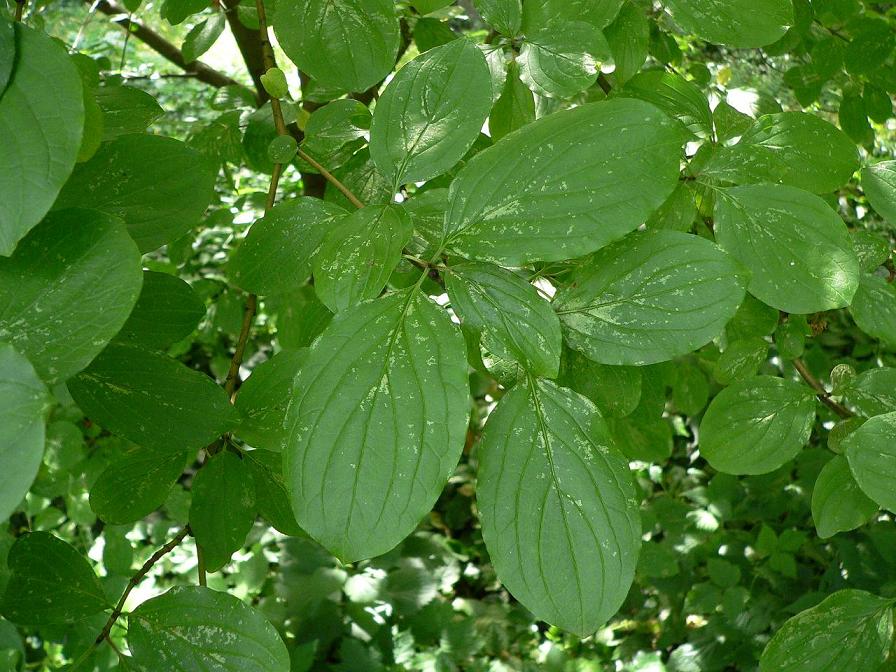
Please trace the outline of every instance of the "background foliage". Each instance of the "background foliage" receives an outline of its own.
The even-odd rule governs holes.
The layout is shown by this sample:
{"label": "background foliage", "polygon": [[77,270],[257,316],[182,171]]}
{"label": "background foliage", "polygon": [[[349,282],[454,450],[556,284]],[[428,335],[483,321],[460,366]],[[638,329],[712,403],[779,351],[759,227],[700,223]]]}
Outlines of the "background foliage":
{"label": "background foliage", "polygon": [[[336,31],[316,0],[266,2],[282,76],[268,71],[255,2],[193,0],[40,2],[8,6],[0,21],[0,505],[5,524],[0,544],[0,669],[429,670],[624,670],[630,672],[745,670],[888,670],[896,664],[891,611],[896,592],[896,383],[896,292],[893,288],[896,7],[860,0],[692,0],[444,1],[338,0],[346,24]],[[470,425],[444,431],[461,456],[428,516],[404,513],[404,530],[302,523],[344,563],[304,533],[288,504],[306,496],[284,479],[279,452],[301,442],[282,426],[289,397],[337,394],[351,400],[352,375],[335,387],[307,347],[324,331],[318,350],[354,342],[330,321],[388,305],[416,285],[463,320],[469,369]],[[578,609],[564,548],[546,564],[545,595],[527,586],[528,561],[513,569],[514,544],[482,527],[508,513],[495,456],[517,450],[541,430],[522,421],[531,395],[560,443],[565,420],[601,412],[614,460],[630,467],[642,543]],[[589,313],[589,301],[603,291],[638,297],[623,315]],[[436,255],[445,211],[450,225],[495,221],[491,230],[466,229],[446,254]],[[461,365],[444,375],[418,397],[467,386]],[[429,113],[443,116],[413,144],[402,131]],[[538,512],[541,483],[523,485],[521,510]],[[412,337],[442,314],[421,302]],[[431,328],[430,343],[452,350],[451,325]],[[536,184],[555,200],[527,206],[520,194]],[[654,305],[636,289],[667,273]],[[276,163],[278,206],[263,220]],[[289,393],[298,371],[318,384]],[[407,361],[427,360],[407,338]],[[610,513],[602,539],[622,529]],[[122,618],[108,618],[123,592]],[[676,260],[692,265],[675,277]]]}

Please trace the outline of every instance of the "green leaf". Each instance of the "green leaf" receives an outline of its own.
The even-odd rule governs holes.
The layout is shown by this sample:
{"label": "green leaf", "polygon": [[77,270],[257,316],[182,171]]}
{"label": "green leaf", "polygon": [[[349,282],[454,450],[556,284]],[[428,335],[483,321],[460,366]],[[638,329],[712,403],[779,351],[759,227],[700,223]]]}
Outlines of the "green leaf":
{"label": "green leaf", "polygon": [[10,256],[18,243],[47,213],[73,169],[81,145],[84,120],[84,109],[81,78],[62,45],[42,33],[16,23],[17,52],[12,77],[0,97],[0,135],[4,140],[0,145],[0,256]]}
{"label": "green leaf", "polygon": [[15,24],[5,18],[0,19],[0,96],[4,92],[11,78],[16,52]]}
{"label": "green leaf", "polygon": [[483,537],[499,579],[516,598],[539,618],[583,637],[595,631],[611,617],[621,605],[631,585],[641,543],[638,507],[627,462],[613,445],[608,430],[595,407],[582,396],[546,381],[531,380],[506,393],[488,420],[479,451],[478,500]]}
{"label": "green leaf", "polygon": [[849,306],[857,289],[860,277],[860,268],[846,226],[834,210],[822,199],[799,189],[778,185],[758,185],[732,188],[718,191],[715,212],[717,242],[752,272],[746,289],[757,298],[771,306],[790,313],[805,314]]}
{"label": "green leaf", "polygon": [[863,168],[861,172],[861,183],[866,196],[871,205],[881,216],[892,224],[896,226],[896,160],[885,161]]}
{"label": "green leaf", "polygon": [[226,449],[210,457],[195,476],[192,485],[192,498],[189,516],[189,524],[197,543],[202,549],[207,569],[212,572],[217,571],[230,561],[231,555],[242,547],[255,519],[255,502],[256,496],[254,482],[245,461]]}
{"label": "green leaf", "polygon": [[520,30],[522,18],[522,0],[474,0],[474,5],[483,19],[498,32],[508,37],[514,37]]}
{"label": "green leaf", "polygon": [[270,451],[280,452],[286,444],[288,435],[284,423],[287,407],[292,395],[293,383],[308,353],[304,349],[297,351],[283,351],[257,366],[249,377],[241,386],[235,405],[242,418],[234,433],[253,446]]}
{"label": "green leaf", "polygon": [[307,536],[295,520],[282,472],[282,460],[280,455],[263,450],[246,453],[245,463],[251,473],[255,488],[257,509],[259,515],[278,531],[289,536]]}
{"label": "green leaf", "polygon": [[603,33],[584,21],[568,21],[562,20],[551,24],[526,35],[517,58],[522,81],[536,94],[548,97],[569,98],[591,86],[597,79],[600,63],[610,59],[610,49]]}
{"label": "green leaf", "polygon": [[469,258],[511,265],[567,259],[586,255],[637,228],[651,212],[662,204],[678,184],[679,158],[682,140],[674,122],[652,106],[641,101],[620,99],[590,104],[551,114],[505,137],[470,160],[451,183],[446,224],[451,248]]}
{"label": "green leaf", "polygon": [[393,68],[400,42],[400,30],[393,0],[341,0],[337,3],[327,0],[307,0],[302,2],[287,2],[279,6],[273,20],[273,26],[280,45],[286,54],[301,70],[325,85],[348,91],[363,91],[384,79]]}
{"label": "green leaf", "polygon": [[11,345],[0,343],[0,521],[6,520],[15,510],[28,491],[38,472],[44,450],[45,429],[44,424],[45,412],[50,403],[48,392],[28,360],[16,351]]}
{"label": "green leaf", "polygon": [[377,102],[370,129],[370,154],[379,171],[394,185],[428,180],[448,171],[465,155],[477,138],[491,108],[491,76],[483,53],[474,43],[465,39],[458,39],[428,51],[409,62],[396,73]]}
{"label": "green leaf", "polygon": [[643,100],[654,105],[670,116],[680,121],[690,133],[700,137],[711,137],[713,126],[713,119],[707,98],[697,86],[678,75],[660,70],[651,70],[636,74],[620,91],[619,95]]}
{"label": "green leaf", "polygon": [[362,102],[352,99],[342,99],[333,101],[315,110],[308,119],[305,128],[304,150],[313,155],[330,158],[347,144],[366,137],[371,125],[371,112]]}
{"label": "green leaf", "polygon": [[514,60],[509,64],[503,90],[493,107],[489,119],[489,130],[491,137],[494,141],[498,140],[512,132],[534,121],[536,117],[534,96],[528,87],[519,79],[518,66]]}
{"label": "green leaf", "polygon": [[322,302],[332,311],[339,312],[363,300],[377,297],[381,293],[394,269],[401,259],[402,250],[412,236],[412,223],[405,211],[395,205],[369,206],[355,211],[331,227],[314,259],[314,276],[316,293]]}
{"label": "green leaf", "polygon": [[223,390],[206,375],[160,353],[118,343],[111,343],[91,365],[68,383],[68,389],[83,412],[89,417],[111,431],[144,447],[164,451],[194,450],[209,444],[231,426],[234,413]]}
{"label": "green leaf", "polygon": [[716,0],[667,0],[665,4],[675,20],[684,30],[713,43],[742,48],[753,48],[768,45],[780,39],[794,21],[793,8],[790,0],[727,0],[723,2]]}
{"label": "green leaf", "polygon": [[562,357],[560,375],[558,382],[561,386],[570,388],[592,401],[598,408],[602,416],[624,417],[630,414],[637,408],[641,398],[642,384],[641,369],[637,367],[611,366],[598,363],[573,350],[565,349]]}
{"label": "green leaf", "polygon": [[861,276],[858,288],[855,294],[849,311],[859,328],[867,334],[879,340],[890,348],[896,348],[896,287],[884,278],[866,273]]}
{"label": "green leaf", "polygon": [[647,229],[667,229],[684,232],[690,231],[697,215],[697,209],[694,192],[685,183],[681,183],[668,198],[647,220],[645,224]]}
{"label": "green leaf", "polygon": [[139,89],[127,86],[107,86],[98,87],[95,94],[96,100],[103,113],[103,141],[109,141],[126,134],[141,133],[147,129],[151,124],[164,115],[164,111],[151,95]]}
{"label": "green leaf", "polygon": [[222,33],[226,24],[224,12],[217,12],[209,18],[195,25],[185,37],[182,49],[184,61],[189,64],[195,61],[213,46]]}
{"label": "green leaf", "polygon": [[230,594],[217,592],[204,587],[174,587],[162,595],[142,603],[128,618],[128,643],[135,660],[144,670],[178,670],[185,672],[288,672],[290,668],[289,654],[279,634],[261,613]]}
{"label": "green leaf", "polygon": [[115,339],[122,343],[163,350],[191,334],[207,312],[205,304],[188,283],[178,277],[164,273],[144,270],[142,289],[133,310]]}
{"label": "green leaf", "polygon": [[21,242],[12,258],[0,259],[0,339],[5,339],[29,359],[41,377],[49,383],[65,380],[85,367],[124,324],[139,295],[142,279],[139,253],[120,220],[89,210],[54,211]]}
{"label": "green leaf", "polygon": [[127,225],[130,234],[142,252],[149,252],[184,235],[198,223],[212,197],[216,171],[200,154],[180,141],[162,136],[136,134],[121,136],[101,147],[91,160],[78,166],[60,194],[54,208],[87,207],[120,217]]}
{"label": "green leaf", "polygon": [[896,411],[896,368],[873,368],[862,373],[847,382],[843,387],[836,390],[838,394],[842,394],[861,414],[870,417],[890,412]]}
{"label": "green leaf", "polygon": [[634,2],[627,2],[622,7],[614,22],[606,28],[605,35],[611,51],[615,65],[614,74],[618,83],[623,84],[634,76],[644,64],[648,57],[649,45],[650,23],[643,8]]}
{"label": "green leaf", "polygon": [[713,121],[716,137],[719,142],[724,142],[741,136],[749,130],[753,124],[753,119],[749,116],[739,111],[726,102],[721,100],[716,107],[712,110]]}
{"label": "green leaf", "polygon": [[292,292],[267,299],[276,315],[278,342],[283,349],[296,350],[309,346],[313,341],[326,327],[334,314],[320,302],[312,286],[305,285]]}
{"label": "green leaf", "polygon": [[59,624],[76,622],[106,609],[109,605],[102,588],[87,559],[67,543],[47,532],[32,532],[18,538],[10,550],[7,561],[11,574],[0,608],[0,613],[14,623],[33,625]]}
{"label": "green leaf", "polygon": [[774,636],[763,651],[760,661],[760,672],[839,672],[843,670],[876,670],[886,658],[893,632],[892,599],[879,597],[864,591],[848,589],[836,592],[811,609],[806,610],[789,619]]}
{"label": "green leaf", "polygon": [[479,262],[467,262],[452,266],[446,276],[446,287],[454,309],[464,325],[493,336],[490,343],[493,354],[503,358],[518,361],[531,374],[542,377],[555,378],[558,373],[562,342],[559,320],[548,302],[540,297],[535,287],[517,274],[493,265]]}
{"label": "green leaf", "polygon": [[878,505],[862,492],[851,473],[847,459],[841,455],[837,455],[824,466],[817,479],[813,489],[811,503],[812,515],[819,538],[828,538],[840,532],[853,530],[867,523],[878,510]]}
{"label": "green leaf", "polygon": [[708,240],[684,233],[663,230],[636,233],[599,251],[581,265],[571,286],[558,292],[554,302],[569,345],[595,361],[606,364],[642,365],[669,360],[697,349],[719,335],[744,298],[742,273],[734,260]]}
{"label": "green leaf", "polygon": [[838,113],[838,119],[841,129],[857,144],[872,144],[874,139],[874,131],[869,122],[862,97],[856,91],[847,91],[843,93]]}
{"label": "green leaf", "polygon": [[700,453],[714,469],[729,474],[761,474],[771,472],[793,459],[808,441],[815,418],[815,395],[808,386],[786,379],[769,376],[758,376],[734,384],[722,390],[711,402],[700,425]]}
{"label": "green leaf", "polygon": [[311,273],[312,258],[317,254],[326,235],[334,225],[350,213],[339,206],[317,198],[302,197],[280,202],[262,218],[255,222],[244,240],[232,256],[228,269],[233,284],[248,292],[264,295],[275,294],[292,290],[304,283]]}
{"label": "green leaf", "polygon": [[716,380],[724,386],[756,375],[758,369],[767,359],[769,345],[765,339],[757,336],[749,336],[744,338],[730,341],[716,362],[713,373]]}
{"label": "green leaf", "polygon": [[864,493],[882,507],[896,513],[896,489],[892,486],[896,478],[896,411],[871,418],[843,440],[842,444],[853,475]]}
{"label": "green leaf", "polygon": [[837,189],[849,180],[853,172],[859,168],[857,148],[850,138],[837,128],[815,115],[801,112],[783,112],[760,117],[735,145],[718,149],[702,171],[704,175],[740,184],[778,183],[800,188],[815,193],[827,193]]}
{"label": "green leaf", "polygon": [[189,457],[188,452],[175,450],[161,451],[138,447],[111,464],[101,473],[90,490],[90,506],[99,518],[109,525],[132,523],[145,517],[164,504],[173,486],[183,471]]}
{"label": "green leaf", "polygon": [[523,2],[523,33],[531,33],[550,24],[560,21],[581,20],[586,21],[595,28],[602,29],[612,22],[622,7],[624,0],[542,0],[538,2]]}
{"label": "green leaf", "polygon": [[322,336],[314,343],[297,379],[287,418],[290,437],[284,457],[284,474],[297,521],[310,535],[345,562],[386,553],[408,534],[431,508],[461,454],[469,414],[467,368],[463,338],[445,313],[412,289],[383,297],[337,315]]}
{"label": "green leaf", "polygon": [[170,24],[175,25],[182,23],[187,18],[204,10],[210,5],[209,0],[163,0],[160,12],[161,18],[167,20]]}

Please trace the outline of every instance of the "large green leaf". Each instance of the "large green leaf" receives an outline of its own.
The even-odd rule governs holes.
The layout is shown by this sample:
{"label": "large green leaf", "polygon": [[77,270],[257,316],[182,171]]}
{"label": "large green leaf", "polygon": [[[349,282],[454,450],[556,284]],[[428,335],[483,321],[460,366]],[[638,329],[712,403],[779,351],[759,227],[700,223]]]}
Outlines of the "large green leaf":
{"label": "large green leaf", "polygon": [[534,92],[542,96],[564,98],[572,97],[592,85],[596,81],[601,63],[611,58],[609,45],[601,32],[585,21],[558,21],[527,35],[521,46],[518,61],[521,79]]}
{"label": "large green leaf", "polygon": [[401,258],[402,250],[409,240],[413,231],[411,220],[404,210],[395,205],[370,206],[357,210],[335,224],[326,235],[314,260],[315,291],[322,302],[332,311],[338,312],[363,300],[378,297]]}
{"label": "large green leaf", "polygon": [[10,550],[7,561],[11,574],[0,607],[0,613],[14,623],[33,625],[59,624],[76,622],[106,609],[109,605],[103,590],[86,557],[62,540],[47,532],[35,532],[19,537]]}
{"label": "large green leaf", "polygon": [[708,100],[697,85],[676,74],[660,70],[651,70],[635,75],[617,94],[622,96],[641,99],[654,105],[670,116],[677,119],[692,133],[701,137],[710,137],[713,130],[713,119]]}
{"label": "large green leaf", "polygon": [[90,418],[113,432],[142,446],[165,451],[195,450],[210,443],[228,429],[233,420],[234,412],[223,390],[210,377],[160,353],[118,343],[111,343],[88,368],[69,381],[68,388],[81,410]]}
{"label": "large green leaf", "polygon": [[873,368],[863,372],[837,389],[837,393],[845,396],[851,406],[855,407],[862,415],[869,417],[886,413],[896,410],[896,368],[885,367],[883,368]]}
{"label": "large green leaf", "polygon": [[508,37],[514,37],[520,28],[522,19],[522,0],[474,0],[474,5],[484,20],[498,32]]}
{"label": "large green leaf", "polygon": [[886,658],[893,632],[892,598],[883,598],[864,591],[848,589],[836,592],[811,609],[806,610],[789,619],[774,636],[763,651],[760,663],[760,672],[841,672],[845,670],[877,670]]}
{"label": "large green leaf", "polygon": [[794,458],[808,441],[815,418],[815,395],[808,386],[787,379],[769,376],[757,376],[734,384],[722,390],[711,402],[700,425],[700,453],[714,469],[729,474],[761,474],[773,471]]}
{"label": "large green leaf", "polygon": [[288,436],[284,423],[287,407],[292,394],[293,384],[299,370],[307,355],[307,350],[303,349],[298,351],[282,351],[256,367],[250,376],[241,386],[235,405],[242,417],[235,431],[238,436],[255,447],[278,452],[282,451]]}
{"label": "large green leaf", "polygon": [[850,313],[861,330],[891,348],[896,348],[896,286],[879,276],[866,273],[862,275],[850,307]]}
{"label": "large green leaf", "polygon": [[119,341],[129,344],[158,349],[164,349],[189,335],[197,326],[206,313],[206,307],[203,301],[193,290],[190,285],[178,277],[160,272],[144,271],[141,291],[133,310],[122,328],[115,338]]}
{"label": "large green leaf", "polygon": [[581,265],[571,286],[557,293],[554,306],[560,317],[569,345],[596,361],[606,364],[642,365],[668,360],[699,348],[721,333],[727,321],[733,317],[744,296],[744,275],[734,260],[710,241],[685,233],[660,230],[636,233],[600,250]]}
{"label": "large green leaf", "polygon": [[325,236],[337,221],[347,216],[348,212],[337,205],[315,198],[299,197],[279,203],[263,218],[255,222],[244,240],[232,256],[229,266],[230,278],[235,285],[249,292],[264,295],[274,294],[294,290],[306,281],[311,272],[311,259],[318,251]]}
{"label": "large green leaf", "polygon": [[[15,24],[5,18],[0,20],[0,96],[4,92],[11,78],[16,52],[16,47]],[[515,1],[519,4],[519,0]]]}
{"label": "large green leaf", "polygon": [[446,223],[451,248],[467,257],[513,265],[578,257],[589,253],[637,228],[655,208],[659,207],[677,186],[682,138],[675,122],[651,105],[641,101],[620,99],[585,105],[549,115],[499,140],[495,145],[479,153],[462,169],[451,185]]}
{"label": "large green leaf", "polygon": [[505,394],[488,420],[480,448],[477,495],[483,536],[499,579],[517,599],[541,619],[584,637],[605,623],[621,605],[631,585],[641,543],[638,505],[626,460],[612,444],[609,431],[595,407],[582,396],[548,382],[531,379]]}
{"label": "large green leaf", "polygon": [[197,544],[202,548],[205,563],[208,571],[216,571],[229,562],[231,555],[242,547],[255,519],[255,485],[248,465],[233,453],[226,450],[211,456],[195,476],[192,486],[192,497],[189,515],[189,523]]}
{"label": "large green leaf", "polygon": [[541,0],[537,2],[529,1],[523,3],[523,33],[529,33],[558,21],[580,20],[586,21],[597,29],[602,29],[611,23],[617,15],[625,0]]}
{"label": "large green leaf", "polygon": [[135,660],[143,670],[177,670],[181,672],[288,672],[290,668],[289,654],[279,634],[260,612],[250,607],[234,596],[201,587],[174,587],[162,595],[142,603],[128,618],[128,643]]}
{"label": "large green leaf", "polygon": [[452,302],[452,306],[464,325],[492,336],[490,348],[494,354],[505,359],[516,360],[535,376],[556,378],[559,367],[562,341],[559,320],[548,302],[541,298],[534,286],[515,273],[490,264],[479,262],[467,262],[452,266],[446,276],[446,287]]}
{"label": "large green leaf", "polygon": [[883,508],[896,512],[896,489],[893,484],[896,480],[896,411],[871,418],[844,439],[842,444],[852,472],[862,491]]}
{"label": "large green leaf", "polygon": [[491,108],[491,76],[483,53],[474,43],[465,39],[457,39],[422,54],[402,67],[390,82],[377,102],[370,129],[370,151],[372,159],[381,173],[395,185],[428,180],[449,170],[464,156],[477,138]]}
{"label": "large green leaf", "polygon": [[840,532],[853,530],[868,522],[878,510],[878,505],[864,494],[852,475],[847,459],[841,455],[837,455],[823,467],[817,479],[812,494],[811,506],[813,519],[819,537],[828,538]]}
{"label": "large green leaf", "polygon": [[164,111],[151,95],[140,89],[127,86],[108,85],[98,87],[95,94],[96,100],[103,113],[103,141],[109,141],[121,135],[143,132],[151,124],[160,117],[164,115]]}
{"label": "large green leaf", "polygon": [[651,24],[643,7],[634,2],[627,2],[620,10],[615,20],[608,26],[604,32],[611,50],[615,67],[614,74],[617,82],[623,84],[636,74],[644,64],[648,57],[650,37],[650,28]]}
{"label": "large green leaf", "polygon": [[137,448],[114,462],[101,473],[90,490],[90,506],[100,519],[111,525],[133,523],[152,513],[165,502],[173,486],[183,471],[189,457],[188,452],[175,450],[165,451],[143,448]]}
{"label": "large green leaf", "polygon": [[845,224],[823,199],[799,189],[778,185],[757,185],[731,188],[718,192],[715,211],[716,237],[719,244],[752,272],[747,288],[754,296],[771,306],[790,313],[804,314],[849,306],[859,285],[860,268]]}
{"label": "large green leaf", "polygon": [[287,420],[290,435],[284,458],[284,474],[298,523],[311,535],[342,560],[352,561],[385,553],[410,533],[433,504],[461,454],[469,412],[464,340],[445,312],[412,289],[360,304],[357,308],[338,314],[323,335],[315,342],[297,378]]}
{"label": "large green leaf", "polygon": [[130,234],[142,252],[149,252],[184,235],[197,224],[212,198],[216,168],[198,153],[179,140],[155,135],[133,134],[121,136],[103,145],[89,161],[78,166],[60,194],[54,208],[81,207],[96,209],[123,218]]}
{"label": "large green leaf", "polygon": [[[84,108],[81,79],[62,45],[42,33],[15,23],[16,43],[15,66],[5,91],[0,87],[0,176],[0,256],[10,256],[17,244],[43,217],[50,208],[73,168],[81,145],[84,120]],[[10,53],[8,63],[12,65],[13,59]],[[6,61],[0,52],[0,62]]]}
{"label": "large green leaf", "polygon": [[853,142],[839,129],[815,115],[802,112],[783,112],[760,117],[735,146],[719,148],[703,169],[703,174],[739,184],[778,183],[792,186],[816,193],[832,192],[847,182],[859,165],[857,148]]}
{"label": "large green leaf", "polygon": [[892,224],[896,226],[896,160],[882,162],[863,168],[861,174],[862,186],[866,196],[871,204],[878,213]]}
{"label": "large green leaf", "polygon": [[313,77],[323,85],[349,91],[364,91],[386,77],[394,65],[400,41],[399,23],[393,0],[304,0],[300,2],[285,2],[278,6],[273,22],[275,33],[285,53],[300,69]]}
{"label": "large green leaf", "polygon": [[761,47],[775,42],[782,37],[793,22],[794,16],[791,0],[666,0],[665,5],[675,19],[685,30],[714,43],[743,48]]}
{"label": "large green leaf", "polygon": [[45,412],[50,403],[48,392],[28,360],[20,354],[10,345],[0,342],[0,521],[6,520],[15,509],[28,491],[38,471],[44,451],[45,428],[44,423]]}
{"label": "large green leaf", "polygon": [[0,339],[5,339],[29,359],[41,377],[49,383],[64,380],[85,367],[124,324],[138,297],[142,281],[139,253],[120,220],[93,211],[67,210],[52,213],[22,241],[11,259],[0,259]]}

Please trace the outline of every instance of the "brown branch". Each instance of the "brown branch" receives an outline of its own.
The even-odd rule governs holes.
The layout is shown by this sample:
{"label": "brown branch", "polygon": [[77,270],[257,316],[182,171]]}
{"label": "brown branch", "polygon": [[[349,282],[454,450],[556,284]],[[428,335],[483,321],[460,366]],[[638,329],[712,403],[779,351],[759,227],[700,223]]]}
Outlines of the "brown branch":
{"label": "brown branch", "polygon": [[136,574],[129,579],[127,586],[113,611],[107,620],[102,630],[91,645],[75,662],[70,669],[73,672],[84,662],[109,635],[114,624],[121,615],[126,601],[132,591],[160,559],[177,547],[190,532],[189,526],[185,526],[180,532],[151,556]]}
{"label": "brown branch", "polygon": [[196,79],[215,87],[222,87],[231,85],[244,86],[239,82],[200,61],[187,63],[180,49],[158,33],[142,24],[129,18],[127,10],[111,0],[100,0],[97,6],[97,10],[111,17],[113,22],[155,51],[161,56],[187,72],[195,75]]}
{"label": "brown branch", "polygon": [[225,11],[226,19],[239,49],[248,72],[256,89],[258,102],[263,105],[270,97],[261,82],[261,77],[267,69],[264,64],[263,47],[260,38],[260,33],[246,26],[240,21],[237,9],[240,0],[222,0],[221,4]]}
{"label": "brown branch", "polygon": [[840,417],[846,419],[855,415],[846,407],[832,399],[830,394],[823,385],[811,372],[803,361],[799,357],[792,360],[795,368],[807,384],[808,383],[816,393],[817,398]]}

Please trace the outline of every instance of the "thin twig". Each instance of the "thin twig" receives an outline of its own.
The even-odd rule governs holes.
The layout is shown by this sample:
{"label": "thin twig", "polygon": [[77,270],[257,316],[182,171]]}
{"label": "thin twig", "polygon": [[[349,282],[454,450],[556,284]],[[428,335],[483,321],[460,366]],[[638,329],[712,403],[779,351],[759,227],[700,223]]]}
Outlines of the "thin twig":
{"label": "thin twig", "polygon": [[82,22],[70,50],[70,54],[76,52],[86,29],[95,16],[100,0],[94,0],[93,4],[90,7],[87,15]]}
{"label": "thin twig", "polygon": [[817,398],[824,404],[837,414],[841,418],[850,418],[855,415],[846,407],[832,399],[830,394],[823,385],[811,372],[803,361],[798,358],[794,358],[793,363],[795,368],[804,380],[807,383],[815,390]]}
{"label": "thin twig", "polygon": [[128,28],[126,31],[120,62],[119,72],[121,72],[125,69],[127,51],[129,44],[130,39],[132,32],[130,28],[132,21],[133,12],[129,12],[127,17],[128,23]]}
{"label": "thin twig", "polygon": [[315,168],[325,179],[331,183],[357,208],[361,208],[365,206],[343,183],[318,162],[300,148],[299,147],[298,153],[301,158]]}
{"label": "thin twig", "polygon": [[121,615],[126,601],[131,592],[140,582],[158,561],[179,545],[190,532],[189,526],[185,526],[179,533],[152,555],[135,575],[131,577],[121,597],[100,633],[92,644],[75,662],[69,670],[73,672],[84,663],[84,662],[109,635],[114,624]]}
{"label": "thin twig", "polygon": [[15,0],[16,7],[14,17],[16,22],[21,22],[22,18],[27,0]]}
{"label": "thin twig", "polygon": [[201,546],[197,543],[196,547],[197,551],[197,564],[198,584],[203,587],[207,586],[207,575],[204,554]]}

